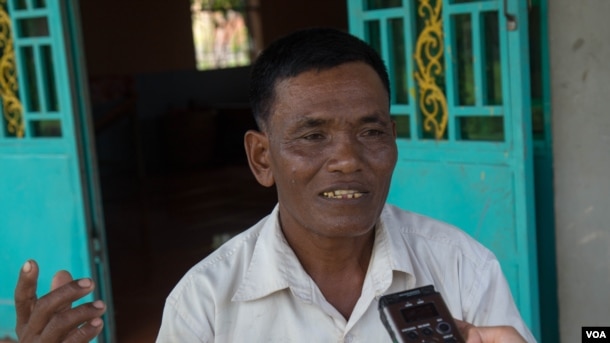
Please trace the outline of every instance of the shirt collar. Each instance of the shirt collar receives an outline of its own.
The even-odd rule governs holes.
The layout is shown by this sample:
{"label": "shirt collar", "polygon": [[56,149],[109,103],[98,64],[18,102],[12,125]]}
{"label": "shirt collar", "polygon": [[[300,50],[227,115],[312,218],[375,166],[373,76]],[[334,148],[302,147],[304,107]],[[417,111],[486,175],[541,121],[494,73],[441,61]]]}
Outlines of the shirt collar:
{"label": "shirt collar", "polygon": [[305,286],[308,276],[303,269],[293,251],[286,241],[279,224],[279,207],[277,204],[263,225],[257,240],[245,275],[232,299],[234,301],[246,301],[258,299],[283,289],[289,288],[299,290],[307,287]]}
{"label": "shirt collar", "polygon": [[381,213],[380,218],[376,226],[376,233],[373,254],[369,268],[370,277],[372,278],[372,285],[377,296],[381,295],[386,293],[393,281],[393,272],[400,272],[414,278],[413,265],[411,262],[409,253],[405,251],[405,247],[404,236],[400,233],[404,228],[401,223],[397,221],[396,216],[391,213],[391,208],[386,205]]}
{"label": "shirt collar", "polygon": [[383,243],[388,253],[388,261],[392,270],[401,272],[414,276],[414,268],[410,258],[411,254],[410,251],[404,251],[409,249],[410,242],[406,242],[406,238],[403,234],[407,229],[406,224],[398,220],[398,216],[394,212],[399,209],[390,205],[386,205],[381,213],[377,233],[376,240]]}
{"label": "shirt collar", "polygon": [[[281,230],[279,223],[279,206],[276,206],[264,224],[255,245],[253,253],[246,273],[231,301],[248,301],[258,299],[287,288],[291,289],[294,295],[308,302],[312,301],[312,291],[315,285],[298,260],[292,249],[288,244]],[[382,294],[389,288],[392,282],[393,271],[403,272],[414,276],[413,267],[408,254],[403,251],[405,244],[401,242],[405,238],[399,233],[403,229],[386,205],[383,210],[377,225],[373,254],[369,271],[375,293]]]}

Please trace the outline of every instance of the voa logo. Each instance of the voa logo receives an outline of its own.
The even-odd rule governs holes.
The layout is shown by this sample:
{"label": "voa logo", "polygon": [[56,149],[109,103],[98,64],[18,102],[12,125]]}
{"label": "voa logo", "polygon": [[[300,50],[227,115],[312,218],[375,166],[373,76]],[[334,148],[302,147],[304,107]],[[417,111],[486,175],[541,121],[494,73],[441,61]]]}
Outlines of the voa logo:
{"label": "voa logo", "polygon": [[592,338],[597,339],[604,338],[605,340],[606,336],[605,331],[592,331],[586,330],[585,333],[587,337],[588,338]]}
{"label": "voa logo", "polygon": [[610,327],[604,326],[583,326],[581,332],[582,336],[582,343],[593,343],[610,342]]}

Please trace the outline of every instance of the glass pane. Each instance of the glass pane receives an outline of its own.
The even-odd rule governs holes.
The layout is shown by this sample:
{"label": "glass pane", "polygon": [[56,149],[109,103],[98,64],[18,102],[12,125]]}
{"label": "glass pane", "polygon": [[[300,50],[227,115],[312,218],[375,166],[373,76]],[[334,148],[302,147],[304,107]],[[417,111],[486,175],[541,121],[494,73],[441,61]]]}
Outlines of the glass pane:
{"label": "glass pane", "polygon": [[532,121],[533,139],[543,139],[545,138],[544,134],[545,130],[544,115],[544,109],[541,102],[535,99],[532,99]]}
{"label": "glass pane", "polygon": [[483,26],[482,39],[485,57],[485,86],[483,87],[485,99],[483,104],[490,105],[502,105],[502,89],[499,32],[498,12],[492,12],[486,12],[482,14],[482,24]]}
{"label": "glass pane", "polygon": [[31,122],[31,131],[33,137],[62,137],[61,122],[58,120],[36,120]]}
{"label": "glass pane", "polygon": [[45,8],[46,6],[46,1],[44,0],[34,0],[33,2],[33,6],[36,8]]}
{"label": "glass pane", "polygon": [[41,46],[41,51],[43,79],[45,85],[44,89],[46,93],[47,111],[58,111],[58,98],[57,93],[55,76],[54,71],[53,60],[50,46]]}
{"label": "glass pane", "polygon": [[365,10],[383,9],[386,8],[401,7],[402,5],[402,0],[366,0],[365,3]]}
{"label": "glass pane", "polygon": [[395,121],[396,125],[397,137],[400,138],[405,138],[409,139],[411,138],[410,129],[410,116],[406,115],[391,115],[392,119]]}
{"label": "glass pane", "polygon": [[544,114],[543,101],[544,97],[542,68],[541,33],[542,29],[540,25],[541,17],[540,6],[533,6],[529,13],[529,20],[530,74],[532,106],[532,117],[533,139],[545,139],[545,133]]}
{"label": "glass pane", "polygon": [[15,0],[14,5],[15,3],[15,8],[18,10],[22,10],[27,9],[27,5],[26,0]]}
{"label": "glass pane", "polygon": [[389,44],[391,51],[391,55],[389,63],[389,69],[392,73],[392,103],[403,104],[408,104],[408,90],[406,64],[405,39],[404,34],[404,24],[403,19],[389,19],[390,35],[390,40]]}
{"label": "glass pane", "polygon": [[27,94],[26,111],[31,112],[36,112],[40,111],[40,103],[38,90],[37,85],[37,77],[35,60],[34,55],[34,51],[32,47],[24,47],[21,49],[22,57],[22,62],[24,63],[23,72],[24,70],[23,81],[24,88],[23,92]]}
{"label": "glass pane", "polygon": [[457,56],[454,62],[456,65],[458,81],[457,83],[458,105],[475,105],[475,86],[474,82],[472,34],[472,19],[469,14],[453,15],[454,28],[456,45],[454,52]]}
{"label": "glass pane", "polygon": [[381,47],[381,42],[380,35],[381,37],[380,29],[380,25],[379,21],[367,21],[364,23],[365,33],[365,41],[372,47],[380,54],[382,54]]}
{"label": "glass pane", "polygon": [[487,141],[504,141],[504,126],[503,117],[477,116],[472,117],[463,117],[459,118],[461,140]]}
{"label": "glass pane", "polygon": [[35,18],[23,19],[18,21],[18,35],[21,37],[44,37],[49,35],[49,31],[47,19],[46,17]]}

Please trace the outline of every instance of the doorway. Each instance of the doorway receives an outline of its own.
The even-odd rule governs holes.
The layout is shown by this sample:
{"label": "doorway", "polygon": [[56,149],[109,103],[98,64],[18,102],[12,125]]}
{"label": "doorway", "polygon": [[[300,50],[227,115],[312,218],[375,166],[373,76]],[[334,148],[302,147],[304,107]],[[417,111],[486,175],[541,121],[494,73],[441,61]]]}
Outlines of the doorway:
{"label": "doorway", "polygon": [[[161,155],[159,165],[145,159],[142,147],[146,140],[141,133],[142,123],[135,119],[129,97],[111,108],[95,115],[97,123],[106,123],[96,134],[99,169],[113,299],[117,340],[121,342],[152,342],[156,338],[166,297],[185,272],[226,240],[249,227],[271,211],[276,201],[275,189],[260,186],[249,170],[240,138],[247,129],[254,128],[247,109],[215,109],[215,120],[201,120],[208,112],[200,110],[171,111],[159,118],[157,136],[152,138],[160,141],[154,154]],[[200,137],[211,135],[209,126],[213,126],[214,139]],[[117,117],[111,124],[103,120],[109,116]],[[230,138],[238,144],[225,142]],[[197,147],[189,151],[188,146]]]}

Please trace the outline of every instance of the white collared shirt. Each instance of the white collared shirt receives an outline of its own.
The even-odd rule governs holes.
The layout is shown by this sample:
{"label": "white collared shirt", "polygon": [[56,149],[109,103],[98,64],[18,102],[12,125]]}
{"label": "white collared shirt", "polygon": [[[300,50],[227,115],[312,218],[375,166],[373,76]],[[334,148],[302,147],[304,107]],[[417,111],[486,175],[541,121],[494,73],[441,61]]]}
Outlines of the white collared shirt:
{"label": "white collared shirt", "polygon": [[463,232],[447,224],[386,205],[377,224],[373,252],[360,297],[349,319],[345,319],[324,297],[312,278],[305,271],[284,237],[278,222],[278,208],[251,228],[238,235],[197,264],[184,276],[167,298],[157,342],[391,342],[390,338],[379,317],[378,298],[382,295],[431,284],[440,292],[453,316],[478,326],[499,325],[513,325],[530,343],[535,341],[519,314],[497,260],[491,252]]}

